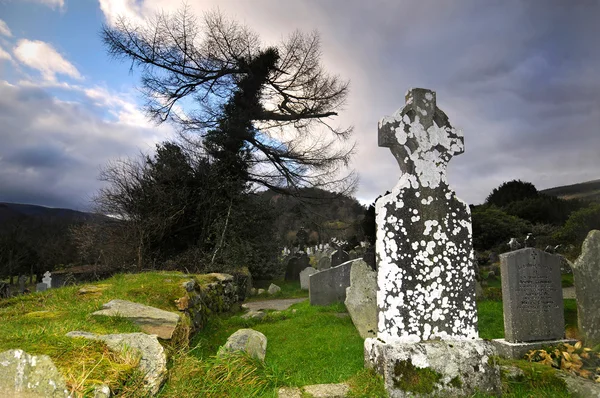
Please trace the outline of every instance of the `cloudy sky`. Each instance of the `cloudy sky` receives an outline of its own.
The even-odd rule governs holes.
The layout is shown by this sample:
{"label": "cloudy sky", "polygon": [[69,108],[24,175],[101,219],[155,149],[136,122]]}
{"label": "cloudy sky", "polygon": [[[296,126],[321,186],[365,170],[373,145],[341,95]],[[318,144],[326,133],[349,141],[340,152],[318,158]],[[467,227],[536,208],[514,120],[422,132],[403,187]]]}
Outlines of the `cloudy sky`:
{"label": "cloudy sky", "polygon": [[[346,110],[339,115],[340,124],[354,124],[358,150],[352,166],[360,174],[360,185],[355,196],[365,204],[392,187],[399,177],[399,168],[388,149],[377,147],[377,121],[402,107],[406,90],[412,86],[436,90],[438,106],[448,114],[453,125],[464,131],[466,152],[450,161],[449,179],[459,196],[470,203],[481,203],[492,189],[507,180],[518,179],[532,182],[540,189],[600,178],[600,26],[600,4],[597,0],[568,2],[560,0],[498,0],[412,1],[312,0],[279,1],[255,0],[191,0],[188,5],[198,14],[218,7],[225,14],[244,23],[259,33],[265,44],[274,43],[295,30],[320,31],[323,48],[323,61],[329,71],[351,80],[351,92]],[[151,150],[156,142],[169,138],[175,130],[169,125],[156,126],[145,118],[140,106],[144,102],[136,89],[138,75],[129,72],[129,65],[109,59],[98,35],[103,23],[111,24],[120,15],[141,19],[161,10],[174,10],[181,4],[168,0],[0,0],[0,200],[88,210],[90,198],[101,184],[97,179],[100,168],[109,160]]]}

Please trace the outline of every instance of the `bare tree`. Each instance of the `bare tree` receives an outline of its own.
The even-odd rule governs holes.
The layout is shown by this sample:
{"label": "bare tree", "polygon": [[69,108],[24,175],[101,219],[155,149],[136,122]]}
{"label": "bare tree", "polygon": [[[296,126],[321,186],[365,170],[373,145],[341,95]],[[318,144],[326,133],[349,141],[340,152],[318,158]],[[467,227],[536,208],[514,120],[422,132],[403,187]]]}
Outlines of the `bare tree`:
{"label": "bare tree", "polygon": [[[245,176],[248,182],[257,183],[278,191],[309,186],[318,187],[348,194],[356,185],[356,174],[345,172],[354,147],[346,145],[353,129],[334,126],[332,119],[345,103],[350,83],[326,72],[322,65],[319,35],[315,32],[308,34],[295,32],[276,46],[263,47],[257,35],[244,26],[226,19],[218,12],[206,13],[201,21],[197,20],[186,6],[174,14],[158,14],[143,25],[135,25],[122,17],[114,26],[103,26],[102,36],[109,53],[115,57],[131,62],[131,68],[140,67],[142,90],[147,100],[146,111],[158,124],[168,120],[177,124],[183,134],[194,132],[204,136],[216,129],[228,130],[222,126],[224,118],[249,120],[253,126],[234,138],[240,142],[231,147],[245,150],[248,171]],[[227,105],[233,102],[237,106],[235,115],[227,114]],[[190,109],[188,100],[196,105]]]}

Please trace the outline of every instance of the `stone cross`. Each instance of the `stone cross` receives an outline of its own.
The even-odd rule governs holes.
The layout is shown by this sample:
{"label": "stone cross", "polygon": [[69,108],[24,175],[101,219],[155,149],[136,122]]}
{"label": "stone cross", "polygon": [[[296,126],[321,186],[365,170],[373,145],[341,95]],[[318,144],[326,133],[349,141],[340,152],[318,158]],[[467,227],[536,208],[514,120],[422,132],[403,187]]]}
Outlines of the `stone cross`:
{"label": "stone cross", "polygon": [[44,278],[42,278],[42,283],[44,283],[46,284],[48,288],[50,288],[52,287],[51,282],[52,281],[51,274],[49,271],[46,271],[44,274]]}
{"label": "stone cross", "polygon": [[378,338],[387,342],[398,341],[413,342],[432,339],[478,339],[475,297],[475,272],[471,233],[471,217],[467,204],[458,199],[448,185],[446,178],[446,166],[451,157],[463,153],[464,143],[461,131],[453,128],[444,112],[437,108],[435,91],[417,88],[406,93],[406,105],[390,117],[384,117],[379,124],[378,134],[379,146],[389,147],[401,170],[400,179],[390,194],[381,197],[376,204],[376,253],[378,268]]}

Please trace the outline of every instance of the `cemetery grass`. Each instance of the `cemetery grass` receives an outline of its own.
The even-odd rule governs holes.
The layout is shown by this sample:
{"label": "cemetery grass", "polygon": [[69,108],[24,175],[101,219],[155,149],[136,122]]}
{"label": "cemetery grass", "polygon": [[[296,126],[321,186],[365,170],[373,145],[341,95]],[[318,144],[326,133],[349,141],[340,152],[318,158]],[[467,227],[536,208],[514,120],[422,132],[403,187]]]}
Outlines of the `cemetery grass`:
{"label": "cemetery grass", "polygon": [[[139,384],[141,377],[136,372],[137,360],[134,356],[126,357],[109,352],[105,345],[99,342],[65,337],[66,333],[77,330],[101,334],[139,332],[139,328],[126,319],[116,317],[92,316],[91,313],[102,308],[103,304],[113,299],[129,300],[167,310],[177,312],[174,300],[182,296],[184,291],[180,284],[183,274],[171,273],[150,272],[138,274],[119,274],[93,285],[100,287],[96,293],[78,295],[78,290],[85,285],[71,286],[23,295],[0,302],[0,352],[11,349],[21,349],[32,355],[49,355],[65,378],[68,386],[77,396],[89,394],[95,383],[104,382],[117,394],[133,397],[140,393]],[[210,282],[211,278],[197,274],[196,279],[201,283]],[[166,346],[166,350],[176,350],[178,342],[175,338],[171,346]]]}
{"label": "cemetery grass", "polygon": [[[190,351],[174,357],[170,379],[162,390],[161,397],[202,396],[276,397],[277,389],[282,386],[302,386],[314,384],[348,382],[355,397],[386,397],[382,379],[363,367],[363,342],[348,316],[342,303],[324,307],[313,307],[306,301],[294,305],[287,310],[278,312],[270,311],[263,320],[244,320],[238,315],[227,314],[211,318],[207,326],[193,339]],[[216,357],[217,349],[226,342],[228,336],[241,328],[251,328],[264,333],[268,340],[265,364],[240,356]]]}

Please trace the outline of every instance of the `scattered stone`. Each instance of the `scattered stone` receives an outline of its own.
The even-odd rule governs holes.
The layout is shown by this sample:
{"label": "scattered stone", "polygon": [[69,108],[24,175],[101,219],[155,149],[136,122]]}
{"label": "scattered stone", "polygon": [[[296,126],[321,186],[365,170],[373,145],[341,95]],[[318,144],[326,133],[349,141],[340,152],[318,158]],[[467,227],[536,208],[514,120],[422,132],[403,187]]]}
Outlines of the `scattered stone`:
{"label": "scattered stone", "polygon": [[323,384],[311,385],[303,387],[304,392],[309,394],[315,398],[345,398],[350,391],[350,387],[344,383],[338,384]]}
{"label": "scattered stone", "polygon": [[294,299],[280,299],[272,300],[256,301],[242,304],[242,308],[255,311],[262,310],[278,310],[280,311],[288,309],[291,305],[307,300],[306,298],[298,298]]}
{"label": "scattered stone", "polygon": [[576,292],[579,331],[585,336],[586,345],[591,347],[600,344],[600,312],[599,308],[600,298],[600,230],[592,230],[588,234],[583,243],[581,253],[573,265],[573,273]]}
{"label": "scattered stone", "polygon": [[69,397],[69,393],[66,387],[65,381],[50,358],[45,355],[33,356],[19,349],[5,351],[0,354],[0,397],[31,398],[49,398]]}
{"label": "scattered stone", "polygon": [[98,295],[100,294],[107,289],[110,285],[103,284],[101,285],[93,285],[85,286],[83,287],[78,290],[78,294],[83,295]]}
{"label": "scattered stone", "polygon": [[273,295],[281,291],[281,288],[278,286],[272,283],[271,283],[268,289],[268,293],[271,295]]}
{"label": "scattered stone", "polygon": [[572,394],[573,397],[580,398],[600,398],[600,383],[597,383],[585,378],[576,376],[566,372],[562,371],[556,371],[555,375],[560,378],[564,381],[568,391]]}
{"label": "scattered stone", "polygon": [[240,329],[232,334],[228,339],[224,346],[219,349],[218,354],[221,354],[225,352],[231,352],[242,351],[248,353],[250,356],[263,361],[265,357],[267,344],[267,339],[265,335],[253,329]]}
{"label": "scattered stone", "polygon": [[297,311],[297,309],[293,309],[292,312],[294,315]]}
{"label": "scattered stone", "polygon": [[343,302],[346,298],[346,288],[350,286],[350,271],[353,262],[347,262],[332,268],[310,275],[309,292],[310,305],[329,305],[338,302]]}
{"label": "scattered stone", "polygon": [[261,311],[251,310],[245,314],[241,316],[241,318],[246,319],[263,319],[266,315],[265,313]]}
{"label": "scattered stone", "polygon": [[106,384],[102,384],[95,387],[94,391],[94,395],[93,398],[110,398],[111,396],[111,392],[110,388]]}
{"label": "scattered stone", "polygon": [[512,380],[517,380],[521,378],[525,377],[525,372],[524,374],[523,370],[516,366],[510,365],[501,365],[500,367],[501,371],[507,379]]}
{"label": "scattered stone", "polygon": [[478,281],[476,281],[475,288],[475,294],[477,299],[479,299],[483,298],[484,293],[483,288],[480,282]]}
{"label": "scattered stone", "polygon": [[257,289],[255,288],[251,288],[250,291],[250,295],[253,296],[257,295]]}
{"label": "scattered stone", "polygon": [[156,395],[167,376],[167,360],[165,352],[157,337],[143,333],[112,334],[101,335],[85,332],[77,331],[67,333],[68,337],[103,341],[111,351],[121,353],[130,349],[135,350],[140,356],[139,369],[144,376],[144,389],[151,395]]}
{"label": "scattered stone", "polygon": [[257,291],[257,295],[260,295],[265,293],[267,291],[264,289],[258,289]]}
{"label": "scattered stone", "polygon": [[[495,351],[490,342],[482,340],[426,341],[415,343],[404,343],[386,344],[379,339],[365,339],[365,367],[374,367],[377,372],[383,375],[386,388],[391,397],[436,396],[452,397],[465,396],[471,396],[477,392],[492,395],[500,395],[501,389],[500,369],[493,358]],[[413,391],[418,391],[424,395],[415,395]]]}
{"label": "scattered stone", "polygon": [[278,398],[302,398],[302,391],[300,388],[296,387],[281,387],[278,391]]}
{"label": "scattered stone", "polygon": [[355,326],[360,335],[363,339],[376,336],[377,326],[377,304],[376,300],[377,290],[377,273],[363,260],[352,261],[350,273],[350,285],[346,290],[346,295],[345,304]]}
{"label": "scattered stone", "polygon": [[182,287],[188,292],[192,292],[195,290],[196,286],[196,281],[192,279],[182,283]]}
{"label": "scattered stone", "polygon": [[116,316],[120,316],[129,319],[141,328],[143,332],[150,334],[156,334],[159,338],[166,339],[171,339],[180,319],[179,314],[140,304],[124,300],[117,300],[115,299],[103,305],[103,309],[95,312],[91,315]]}
{"label": "scattered stone", "polygon": [[304,290],[309,290],[309,276],[318,272],[315,268],[310,267],[306,267],[301,273],[300,271],[300,279],[301,289]]}

